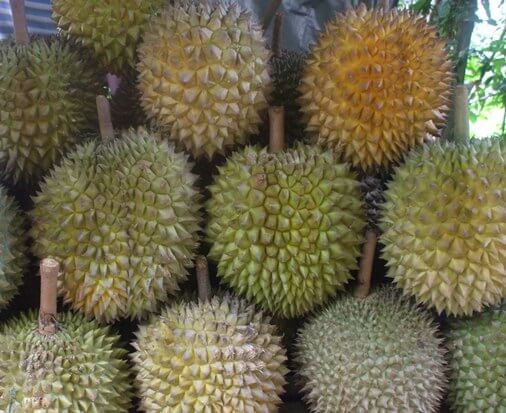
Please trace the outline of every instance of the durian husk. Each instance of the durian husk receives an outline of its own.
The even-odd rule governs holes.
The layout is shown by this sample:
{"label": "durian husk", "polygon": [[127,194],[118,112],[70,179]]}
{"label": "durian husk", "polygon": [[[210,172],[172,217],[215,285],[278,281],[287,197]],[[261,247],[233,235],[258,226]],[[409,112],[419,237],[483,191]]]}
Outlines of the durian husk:
{"label": "durian husk", "polygon": [[249,12],[244,10],[236,3],[211,4],[207,2],[178,1],[174,6],[166,7],[157,18],[152,19],[139,48],[139,89],[141,93],[141,104],[148,117],[169,131],[170,139],[177,142],[196,157],[204,155],[210,158],[216,153],[223,153],[228,147],[245,143],[249,136],[258,133],[258,127],[261,121],[260,113],[267,107],[266,95],[270,92],[271,83],[268,71],[269,52],[266,48],[262,30]]}
{"label": "durian husk", "polygon": [[453,74],[452,66],[447,54],[444,41],[438,38],[437,29],[427,23],[425,17],[406,10],[367,9],[363,2],[359,7],[338,15],[327,26],[314,47],[308,60],[300,89],[302,96],[300,100],[307,124],[307,131],[318,143],[335,150],[349,163],[364,170],[371,170],[379,166],[386,166],[400,159],[410,149],[425,142],[428,134],[438,136],[446,118]]}
{"label": "durian husk", "polygon": [[506,142],[497,140],[475,140],[466,145],[444,144],[433,144],[415,151],[397,168],[385,194],[386,201],[382,210],[381,226],[383,233],[381,241],[384,246],[382,256],[387,262],[388,274],[405,294],[415,296],[417,301],[437,310],[451,315],[462,316],[482,311],[485,306],[499,303],[506,293],[506,243],[504,237],[506,233]]}

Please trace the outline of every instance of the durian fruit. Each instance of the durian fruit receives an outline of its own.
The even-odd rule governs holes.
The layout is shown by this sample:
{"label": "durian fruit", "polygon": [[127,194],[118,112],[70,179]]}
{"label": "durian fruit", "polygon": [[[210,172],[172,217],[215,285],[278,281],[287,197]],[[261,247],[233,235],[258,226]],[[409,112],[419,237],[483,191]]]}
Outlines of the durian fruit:
{"label": "durian fruit", "polygon": [[158,13],[166,0],[106,0],[102,1],[94,0],[52,0],[53,17],[61,30],[91,50],[103,67],[113,73],[120,74],[135,67],[137,46],[140,41],[146,26],[150,18]]}
{"label": "durian fruit", "polygon": [[448,358],[450,370],[449,393],[449,404],[454,412],[499,412],[506,411],[506,377],[504,373],[506,366],[506,302],[501,304],[490,308],[470,318],[458,319],[451,319],[446,341],[449,352]]}
{"label": "durian fruit", "polygon": [[170,138],[180,143],[195,156],[207,155],[210,159],[215,153],[223,153],[227,147],[245,142],[248,135],[257,133],[261,120],[259,113],[267,107],[266,96],[270,91],[271,84],[268,69],[269,52],[266,48],[261,29],[249,12],[244,10],[236,3],[216,3],[180,0],[162,11],[159,17],[152,19],[139,48],[139,85],[142,106],[148,116],[170,131]]}
{"label": "durian fruit", "polygon": [[471,142],[467,145],[443,144],[433,144],[413,152],[406,160],[404,165],[397,168],[385,194],[385,202],[381,221],[383,250],[383,256],[389,268],[387,273],[406,294],[415,296],[418,302],[455,316],[468,315],[488,305],[500,302],[506,292],[506,243],[504,237],[506,229],[506,143],[499,140],[483,140]]}
{"label": "durian fruit", "polygon": [[119,138],[106,139],[102,142],[92,141],[77,148],[44,181],[38,194],[34,199],[33,222],[34,253],[40,257],[51,255],[61,261],[63,274],[59,286],[66,302],[87,315],[108,322],[127,317],[134,319],[156,310],[159,303],[165,301],[178,290],[178,282],[186,278],[187,268],[191,266],[198,240],[199,222],[199,196],[194,184],[197,177],[190,172],[191,166],[186,155],[175,151],[173,146],[164,141],[155,133],[140,128],[122,132]]}
{"label": "durian fruit", "polygon": [[26,238],[24,230],[24,220],[18,207],[14,199],[9,196],[5,188],[0,185],[0,242],[2,247],[0,249],[0,309],[6,306],[16,294],[20,285],[22,282],[23,272],[28,262],[26,255]]}
{"label": "durian fruit", "polygon": [[365,174],[360,179],[360,185],[366,213],[367,229],[379,233],[380,231],[378,226],[381,215],[381,207],[384,202],[384,191],[386,186],[386,182],[383,175],[375,175]]}
{"label": "durian fruit", "polygon": [[301,95],[299,88],[301,84],[302,76],[307,57],[304,53],[286,50],[282,50],[279,56],[273,56],[270,62],[271,65],[273,88],[271,96],[271,104],[274,106],[283,106],[285,111],[285,132],[287,143],[304,140],[305,136],[304,132],[305,126],[299,102]]}
{"label": "durian fruit", "polygon": [[94,98],[99,86],[99,76],[87,61],[87,56],[74,47],[71,43],[63,41],[56,36],[46,38],[37,38],[26,44],[16,44],[8,40],[0,45],[0,109],[0,168],[2,175],[15,183],[36,181],[75,144],[78,131],[90,127],[95,118],[94,105]]}
{"label": "durian fruit", "polygon": [[445,44],[437,35],[437,29],[427,24],[425,17],[409,11],[374,9],[368,10],[362,3],[358,8],[339,15],[329,24],[313,49],[308,61],[301,85],[301,106],[307,122],[307,130],[323,145],[334,149],[353,165],[366,170],[398,160],[404,152],[417,145],[422,144],[428,133],[437,135],[445,120],[452,79],[451,63],[445,50]]}
{"label": "durian fruit", "polygon": [[[244,413],[249,412],[277,412],[285,381],[284,376],[287,370],[284,366],[286,355],[281,343],[281,337],[267,315],[257,311],[254,306],[242,299],[227,294],[203,299],[201,289],[199,302],[179,302],[164,310],[160,316],[153,317],[149,323],[141,326],[134,344],[136,351],[133,355],[137,377],[137,385],[141,399],[140,410],[149,413],[216,412]],[[197,263],[198,272],[201,266]]]}
{"label": "durian fruit", "polygon": [[283,317],[299,316],[325,301],[343,287],[351,277],[350,270],[355,269],[364,227],[359,185],[347,165],[338,162],[333,154],[316,147],[299,144],[296,148],[272,154],[257,147],[249,147],[232,155],[224,166],[219,168],[219,174],[210,188],[211,196],[207,206],[209,217],[207,236],[212,246],[209,256],[218,263],[218,276],[237,291],[263,307]]}
{"label": "durian fruit", "polygon": [[444,353],[435,323],[425,311],[398,296],[393,289],[387,287],[373,292],[365,299],[343,296],[308,322],[299,333],[297,360],[300,366],[300,375],[304,383],[305,397],[313,412],[375,412],[379,413],[402,412],[436,412],[440,403],[446,383]]}
{"label": "durian fruit", "polygon": [[117,413],[128,412],[131,396],[127,363],[125,357],[127,352],[118,346],[119,337],[100,325],[95,321],[87,321],[83,315],[68,313],[56,315],[56,286],[59,266],[55,260],[45,259],[41,266],[41,279],[42,285],[40,314],[29,312],[9,322],[0,328],[0,411],[8,413],[39,413],[43,412],[78,413]]}

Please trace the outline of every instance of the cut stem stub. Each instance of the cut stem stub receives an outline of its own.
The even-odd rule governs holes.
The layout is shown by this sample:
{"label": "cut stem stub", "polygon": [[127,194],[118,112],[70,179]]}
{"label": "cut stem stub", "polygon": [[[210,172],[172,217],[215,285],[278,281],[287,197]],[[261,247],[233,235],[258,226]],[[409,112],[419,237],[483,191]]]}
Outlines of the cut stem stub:
{"label": "cut stem stub", "polygon": [[40,265],[41,287],[40,300],[39,323],[39,333],[47,335],[54,334],[56,331],[57,305],[57,283],[59,271],[59,263],[55,260],[51,258],[44,258]]}
{"label": "cut stem stub", "polygon": [[203,302],[209,301],[212,296],[212,291],[210,282],[209,273],[208,263],[206,257],[202,255],[198,255],[196,259],[196,270],[198,286],[198,292],[199,300]]}
{"label": "cut stem stub", "polygon": [[282,151],[284,147],[284,106],[271,106],[269,109],[269,125],[270,129],[269,136],[269,151],[272,153],[276,153]]}
{"label": "cut stem stub", "polygon": [[100,132],[103,141],[106,141],[114,137],[114,130],[111,115],[110,104],[107,98],[102,95],[97,95],[96,101],[98,116]]}
{"label": "cut stem stub", "polygon": [[14,34],[15,40],[17,44],[29,44],[29,36],[26,16],[25,5],[24,0],[10,0],[11,13],[12,15],[14,30]]}
{"label": "cut stem stub", "polygon": [[364,298],[368,296],[370,290],[372,273],[374,261],[376,247],[378,236],[376,232],[372,230],[368,230],[366,233],[366,240],[363,247],[363,251],[359,266],[359,270],[357,278],[357,285],[354,292],[354,296],[358,298]]}
{"label": "cut stem stub", "polygon": [[454,137],[455,141],[464,143],[469,140],[470,134],[469,120],[468,87],[462,84],[456,85],[455,94],[455,106]]}

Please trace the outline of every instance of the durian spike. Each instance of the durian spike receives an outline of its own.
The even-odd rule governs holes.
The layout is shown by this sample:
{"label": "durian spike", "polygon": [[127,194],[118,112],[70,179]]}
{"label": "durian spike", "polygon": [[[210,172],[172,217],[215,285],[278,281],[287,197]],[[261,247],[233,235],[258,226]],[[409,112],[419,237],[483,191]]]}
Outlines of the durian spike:
{"label": "durian spike", "polygon": [[455,107],[454,140],[457,142],[461,142],[463,143],[469,140],[470,135],[469,122],[468,89],[467,86],[463,84],[456,85],[455,96]]}
{"label": "durian spike", "polygon": [[196,259],[196,270],[198,286],[198,292],[199,300],[203,302],[211,300],[212,295],[212,291],[210,282],[209,273],[208,262],[205,256],[199,255]]}
{"label": "durian spike", "polygon": [[55,260],[51,258],[46,258],[41,261],[40,268],[41,286],[39,320],[39,334],[50,335],[56,333],[57,301],[57,282],[59,271],[59,263]]}
{"label": "durian spike", "polygon": [[282,151],[284,146],[284,106],[271,106],[269,109],[269,151],[272,153],[276,153]]}
{"label": "durian spike", "polygon": [[96,101],[99,123],[100,133],[103,140],[106,141],[114,137],[114,130],[111,115],[110,104],[107,98],[102,95],[97,95]]}
{"label": "durian spike", "polygon": [[271,0],[267,6],[266,10],[262,18],[262,27],[265,32],[267,28],[268,28],[278,9],[282,2],[282,0]]}
{"label": "durian spike", "polygon": [[272,43],[271,48],[274,55],[274,56],[279,57],[281,48],[282,37],[283,15],[282,13],[277,13],[275,17],[274,25],[273,29],[272,38]]}
{"label": "durian spike", "polygon": [[366,240],[363,247],[363,251],[359,266],[359,271],[357,277],[357,285],[354,292],[354,296],[358,298],[364,298],[368,296],[371,285],[371,279],[378,235],[375,230],[368,230],[366,233]]}
{"label": "durian spike", "polygon": [[10,4],[12,17],[13,21],[14,31],[15,40],[17,44],[29,44],[29,35],[28,31],[24,0],[10,0]]}

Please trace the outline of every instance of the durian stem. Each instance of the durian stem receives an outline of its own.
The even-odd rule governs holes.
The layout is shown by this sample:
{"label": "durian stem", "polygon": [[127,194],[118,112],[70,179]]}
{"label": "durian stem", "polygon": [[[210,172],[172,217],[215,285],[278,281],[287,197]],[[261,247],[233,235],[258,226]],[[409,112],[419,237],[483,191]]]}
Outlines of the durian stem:
{"label": "durian stem", "polygon": [[282,2],[282,0],[271,0],[269,3],[265,12],[262,19],[262,27],[264,31],[266,31],[275,15],[278,9]]}
{"label": "durian stem", "polygon": [[375,254],[376,246],[378,237],[376,232],[372,230],[368,230],[366,233],[366,241],[363,247],[363,253],[360,261],[357,279],[358,283],[354,292],[354,296],[358,298],[364,298],[368,296],[371,285],[371,279]]}
{"label": "durian stem", "polygon": [[273,55],[279,58],[281,47],[282,28],[283,24],[283,16],[281,13],[277,13],[275,17],[274,25],[273,29],[272,38],[272,47],[271,45]]}
{"label": "durian stem", "polygon": [[203,302],[211,300],[212,295],[212,291],[210,282],[209,273],[208,263],[206,257],[202,255],[198,255],[196,259],[196,270],[198,286],[198,292],[199,300]]}
{"label": "durian stem", "polygon": [[39,323],[39,333],[46,335],[50,335],[56,333],[57,301],[57,282],[59,271],[59,264],[56,260],[49,258],[44,258],[40,265],[41,287],[40,300]]}
{"label": "durian stem", "polygon": [[24,0],[10,0],[11,13],[12,15],[14,30],[14,34],[16,43],[19,44],[24,45],[29,43],[29,35],[28,31]]}
{"label": "durian stem", "polygon": [[282,151],[284,146],[284,106],[271,106],[269,109],[269,150],[272,153],[276,153]]}
{"label": "durian stem", "polygon": [[111,115],[110,104],[106,97],[102,95],[98,95],[96,99],[96,103],[97,107],[99,123],[100,133],[103,140],[106,141],[114,137],[114,130]]}
{"label": "durian stem", "polygon": [[469,121],[468,91],[468,86],[460,84],[456,86],[455,95],[455,103],[454,140],[457,142],[464,142],[468,140],[470,136]]}

